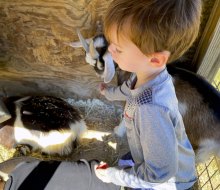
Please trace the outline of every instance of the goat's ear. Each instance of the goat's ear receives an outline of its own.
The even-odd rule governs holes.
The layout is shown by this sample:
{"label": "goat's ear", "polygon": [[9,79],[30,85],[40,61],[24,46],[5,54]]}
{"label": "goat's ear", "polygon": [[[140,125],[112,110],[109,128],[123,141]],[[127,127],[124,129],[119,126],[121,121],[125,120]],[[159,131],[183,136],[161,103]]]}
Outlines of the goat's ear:
{"label": "goat's ear", "polygon": [[92,40],[89,45],[89,52],[86,53],[90,53],[91,57],[94,59],[98,59],[99,55],[99,54],[94,45],[94,41]]}
{"label": "goat's ear", "polygon": [[77,34],[82,45],[82,46],[86,52],[87,53],[89,53],[89,45],[84,38],[81,33],[79,29],[77,29]]}
{"label": "goat's ear", "polygon": [[87,54],[88,52],[89,54],[89,45],[92,39],[93,38],[85,39],[84,38],[81,33],[79,29],[77,29],[77,34],[80,41],[74,42],[68,42],[70,43],[65,42],[64,44],[68,45],[75,48],[83,47]]}
{"label": "goat's ear", "polygon": [[[79,48],[83,47],[84,48],[81,42],[82,41],[78,41],[74,42],[64,42],[64,44],[70,46],[74,48]],[[92,38],[88,38],[90,39],[85,39],[85,41],[89,44],[91,42]]]}
{"label": "goat's ear", "polygon": [[105,83],[109,83],[113,78],[115,74],[115,65],[111,55],[107,50],[105,54],[104,53],[103,59],[105,63],[105,67],[103,75],[104,81]]}

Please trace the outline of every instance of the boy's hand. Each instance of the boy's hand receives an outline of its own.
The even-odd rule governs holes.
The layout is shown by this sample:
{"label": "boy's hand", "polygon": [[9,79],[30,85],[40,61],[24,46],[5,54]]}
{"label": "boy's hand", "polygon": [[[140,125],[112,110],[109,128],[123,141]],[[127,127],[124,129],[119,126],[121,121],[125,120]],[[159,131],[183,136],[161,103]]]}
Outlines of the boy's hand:
{"label": "boy's hand", "polygon": [[109,175],[108,177],[107,171],[109,167],[107,163],[101,162],[100,161],[100,165],[95,165],[94,168],[95,173],[97,177],[101,180],[106,183],[110,183],[111,182],[110,177]]}
{"label": "boy's hand", "polygon": [[99,86],[99,90],[102,95],[105,95],[105,90],[107,87],[108,86],[104,83],[101,83]]}
{"label": "boy's hand", "polygon": [[107,163],[103,162],[100,162],[100,165],[95,165],[94,168],[95,173],[98,178],[102,181],[106,183],[112,183],[119,186],[124,186],[126,185],[125,182],[121,181],[120,176],[119,178],[120,173],[119,175],[120,170],[115,167],[109,167]]}
{"label": "boy's hand", "polygon": [[106,169],[110,166],[108,164],[104,162],[100,162],[100,164],[95,168],[98,169]]}
{"label": "boy's hand", "polygon": [[100,165],[95,165],[94,168],[95,173],[98,178],[102,181],[106,183],[112,183],[118,186],[126,186],[125,182],[121,179],[120,174],[119,175],[120,170],[115,167],[108,167],[108,165],[106,163],[102,162],[101,161]]}

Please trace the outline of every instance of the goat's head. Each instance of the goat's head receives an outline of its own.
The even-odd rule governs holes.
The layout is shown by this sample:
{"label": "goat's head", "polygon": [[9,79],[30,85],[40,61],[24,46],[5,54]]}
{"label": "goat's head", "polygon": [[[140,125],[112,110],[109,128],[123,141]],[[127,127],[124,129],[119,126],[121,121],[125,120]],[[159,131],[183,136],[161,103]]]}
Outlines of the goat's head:
{"label": "goat's head", "polygon": [[82,35],[78,29],[77,32],[80,42],[74,42],[67,44],[75,48],[79,47],[83,47],[86,53],[86,57],[85,58],[86,62],[93,66],[97,74],[103,78],[105,83],[109,83],[112,79],[114,77],[115,71],[115,65],[113,60],[110,54],[107,50],[108,46],[108,43],[104,36],[105,35],[98,35],[91,39],[85,39]]}

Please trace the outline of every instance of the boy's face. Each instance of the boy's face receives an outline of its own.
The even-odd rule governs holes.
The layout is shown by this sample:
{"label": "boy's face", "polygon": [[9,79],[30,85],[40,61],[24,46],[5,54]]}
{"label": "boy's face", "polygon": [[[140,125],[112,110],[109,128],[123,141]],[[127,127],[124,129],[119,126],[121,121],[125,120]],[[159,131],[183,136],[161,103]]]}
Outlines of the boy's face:
{"label": "boy's face", "polygon": [[127,71],[136,73],[140,72],[144,72],[148,70],[149,64],[149,58],[141,52],[139,48],[125,35],[121,35],[117,36],[116,26],[112,26],[111,30],[110,31],[110,44],[108,48],[108,49],[112,56],[114,61],[118,64],[121,69]]}

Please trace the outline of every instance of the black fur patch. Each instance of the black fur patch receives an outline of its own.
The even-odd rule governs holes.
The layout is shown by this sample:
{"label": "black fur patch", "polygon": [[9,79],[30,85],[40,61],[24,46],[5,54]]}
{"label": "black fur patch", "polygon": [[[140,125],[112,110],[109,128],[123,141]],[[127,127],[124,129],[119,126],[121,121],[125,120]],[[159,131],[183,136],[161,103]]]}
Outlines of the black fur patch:
{"label": "black fur patch", "polygon": [[103,58],[103,57],[106,52],[108,47],[108,43],[105,38],[104,35],[103,36],[102,34],[97,36],[93,39],[94,43],[99,38],[103,39],[103,43],[104,42],[101,47],[96,47],[96,49],[99,55],[98,61],[99,59],[99,61],[102,65],[103,69],[99,69],[97,66],[97,60],[94,68],[97,74],[102,75],[104,71],[105,64]]}
{"label": "black fur patch", "polygon": [[168,65],[167,68],[168,71],[172,76],[173,77],[179,78],[184,81],[188,83],[199,92],[203,99],[204,103],[207,103],[209,107],[213,112],[213,113],[220,122],[220,93],[209,83],[202,77],[192,72],[188,71],[187,70],[172,66],[173,65]]}
{"label": "black fur patch", "polygon": [[[70,123],[74,123],[81,120],[82,119],[79,112],[75,109],[69,104],[63,100],[62,99],[50,96],[31,96],[30,98],[26,100],[19,103],[21,106],[21,118],[24,125],[27,129],[38,130],[44,132],[48,132],[51,130],[56,130],[69,129],[69,125]],[[15,116],[15,110],[14,101],[20,99],[18,98],[13,98],[11,97],[6,106],[10,106],[10,109],[8,108],[14,118]]]}

